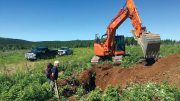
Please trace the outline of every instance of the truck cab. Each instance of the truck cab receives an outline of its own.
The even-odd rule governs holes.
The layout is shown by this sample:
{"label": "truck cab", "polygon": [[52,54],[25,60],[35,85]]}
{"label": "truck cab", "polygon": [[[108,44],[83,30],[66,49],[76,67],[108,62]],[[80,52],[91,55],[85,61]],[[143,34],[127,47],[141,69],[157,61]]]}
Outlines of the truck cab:
{"label": "truck cab", "polygon": [[35,47],[37,48],[32,48],[32,50],[31,51],[26,53],[25,56],[26,59],[29,60],[43,59],[52,58],[56,56],[57,55],[57,51],[55,50],[49,50],[48,47]]}

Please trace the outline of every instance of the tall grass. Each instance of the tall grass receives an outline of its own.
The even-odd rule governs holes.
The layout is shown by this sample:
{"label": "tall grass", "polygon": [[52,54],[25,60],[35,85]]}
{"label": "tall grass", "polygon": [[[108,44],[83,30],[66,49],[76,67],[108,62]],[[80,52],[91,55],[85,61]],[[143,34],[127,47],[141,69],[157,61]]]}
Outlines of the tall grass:
{"label": "tall grass", "polygon": [[[60,56],[53,59],[42,60],[38,60],[33,62],[27,61],[24,58],[24,53],[27,51],[22,50],[18,51],[4,52],[0,52],[0,72],[1,70],[0,77],[0,100],[15,100],[19,101],[24,100],[46,100],[50,97],[48,89],[49,86],[46,79],[44,75],[44,70],[46,66],[49,62],[53,63],[56,59],[60,61],[60,68],[58,69],[64,68],[65,70],[64,74],[58,77],[61,78],[65,78],[73,74],[73,72],[79,72],[89,67],[91,67],[91,65],[90,61],[94,54],[93,53],[93,48],[74,48],[74,54],[72,55],[64,56]],[[131,55],[130,56],[126,56],[123,60],[122,65],[127,66],[135,64],[142,55],[143,57],[141,49],[139,46],[127,46],[126,49],[126,53]],[[162,45],[161,48],[160,52],[160,56],[164,57],[165,56],[176,53],[180,53],[180,45]]]}

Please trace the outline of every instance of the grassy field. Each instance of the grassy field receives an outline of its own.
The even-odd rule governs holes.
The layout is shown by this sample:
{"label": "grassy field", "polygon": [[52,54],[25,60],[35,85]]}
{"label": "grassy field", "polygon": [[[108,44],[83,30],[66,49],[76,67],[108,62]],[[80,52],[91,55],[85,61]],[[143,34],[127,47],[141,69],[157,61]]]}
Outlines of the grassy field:
{"label": "grassy field", "polygon": [[0,52],[0,63],[3,64],[14,64],[15,63],[16,64],[21,62],[25,62],[27,60],[24,59],[24,55],[26,51],[24,50],[18,50],[14,51],[10,51],[4,52]]}
{"label": "grassy field", "polygon": [[[9,69],[13,71],[14,70],[20,70],[24,71],[24,69],[28,69],[26,68],[33,69],[39,67],[39,68],[43,67],[42,68],[46,66],[46,64],[50,62],[52,63],[56,60],[59,60],[61,65],[65,68],[70,66],[71,67],[73,66],[76,70],[77,66],[79,70],[82,67],[88,67],[91,57],[93,57],[93,48],[76,48],[72,50],[74,50],[74,54],[73,55],[63,56],[59,56],[53,59],[48,59],[33,61],[28,61],[24,58],[24,54],[28,51],[26,50],[13,51],[7,52],[0,52],[0,64],[3,64],[0,67],[0,69],[5,69],[3,68]],[[69,70],[67,71],[73,71],[68,68]]]}
{"label": "grassy field", "polygon": [[[1,73],[0,74],[0,100],[15,100],[19,101],[30,100],[45,100],[49,99],[50,95],[49,91],[48,90],[49,85],[44,75],[44,71],[45,67],[49,62],[53,63],[56,59],[60,61],[60,67],[65,69],[65,71],[63,75],[59,76],[59,78],[65,78],[73,74],[73,72],[79,72],[87,68],[91,68],[91,64],[90,61],[93,56],[93,48],[74,48],[74,54],[72,55],[64,56],[60,56],[53,59],[41,60],[39,60],[32,62],[25,60],[24,55],[24,53],[28,51],[26,50],[21,50],[5,52],[0,52],[0,65],[1,63],[0,69]],[[141,49],[137,46],[127,46],[126,49],[126,53],[131,55],[129,56],[124,57],[121,65],[126,68],[131,65],[138,63],[139,59],[143,56]],[[161,45],[160,56],[160,57],[164,57],[168,55],[176,53],[180,53],[180,45]],[[115,92],[114,88],[107,88],[108,90],[104,92],[97,90],[96,90],[91,93],[90,92],[89,99],[93,100],[94,96],[98,96],[99,93],[102,99],[101,95],[105,94],[108,96],[112,95],[108,93],[109,89],[114,91]],[[170,93],[168,91],[174,92],[171,94],[180,94],[177,90],[168,86],[163,87],[153,84],[152,83],[152,89],[154,89],[153,87],[157,87],[159,89],[166,89],[168,92],[160,97]],[[131,90],[134,93],[128,93],[129,88],[125,90],[123,94],[124,98],[131,95],[133,100],[133,95],[130,94],[135,94],[134,90],[140,87],[143,87],[140,89],[146,89],[145,85],[138,85],[136,86],[131,86],[135,88]],[[77,95],[81,96],[81,87]],[[139,93],[142,94],[140,90],[139,91],[135,93]],[[154,95],[149,95],[145,97],[152,96]],[[179,95],[175,97],[180,97]],[[83,97],[80,99],[84,99]],[[151,92],[151,89],[147,89],[150,90]],[[145,93],[146,95],[146,92],[142,92]],[[173,98],[172,95],[171,98]]]}

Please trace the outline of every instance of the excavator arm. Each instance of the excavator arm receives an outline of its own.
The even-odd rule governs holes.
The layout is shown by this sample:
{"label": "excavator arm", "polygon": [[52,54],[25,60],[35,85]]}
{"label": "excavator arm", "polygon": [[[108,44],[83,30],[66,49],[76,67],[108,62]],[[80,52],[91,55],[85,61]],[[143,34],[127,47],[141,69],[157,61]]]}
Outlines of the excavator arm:
{"label": "excavator arm", "polygon": [[160,46],[160,36],[157,34],[153,34],[149,32],[146,31],[146,27],[144,27],[142,26],[142,22],[139,16],[137,9],[133,0],[126,0],[126,5],[119,11],[117,15],[111,22],[107,28],[106,35],[107,33],[107,36],[106,43],[105,43],[107,47],[107,51],[112,50],[114,46],[114,37],[116,33],[116,29],[128,18],[130,18],[132,24],[134,28],[135,29],[131,32],[133,33],[135,38],[138,42],[139,44],[142,48],[144,55],[145,58],[157,58]]}
{"label": "excavator arm", "polygon": [[135,31],[135,36],[139,38],[142,34],[145,30],[146,31],[145,27],[142,26],[142,22],[139,16],[137,9],[133,0],[126,0],[127,2],[128,16],[130,18]]}
{"label": "excavator arm", "polygon": [[132,32],[134,35],[135,40],[137,40],[139,45],[140,45],[143,51],[144,56],[147,61],[151,60],[153,60],[151,59],[156,60],[159,54],[160,46],[160,35],[158,34],[154,34],[150,32],[147,32],[146,27],[143,27],[142,24],[141,20],[138,13],[137,9],[133,0],[126,0],[128,12],[128,15],[131,20],[132,24],[134,28],[134,30]]}
{"label": "excavator arm", "polygon": [[128,17],[128,10],[123,7],[118,13],[117,15],[111,22],[107,28],[106,35],[107,33],[107,37],[105,45],[106,44],[108,48],[108,51],[112,49],[114,45],[114,38],[116,33],[116,29],[118,29],[118,28]]}

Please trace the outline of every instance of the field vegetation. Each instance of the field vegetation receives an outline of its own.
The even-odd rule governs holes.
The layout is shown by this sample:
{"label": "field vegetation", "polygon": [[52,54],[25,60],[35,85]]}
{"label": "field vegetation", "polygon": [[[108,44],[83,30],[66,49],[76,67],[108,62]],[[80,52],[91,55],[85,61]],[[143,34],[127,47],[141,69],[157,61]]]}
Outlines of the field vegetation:
{"label": "field vegetation", "polygon": [[[93,56],[93,47],[87,48],[73,48],[74,52],[74,55],[63,56],[57,57],[53,59],[39,60],[31,62],[24,59],[24,54],[28,50],[20,50],[0,52],[0,91],[0,100],[4,101],[5,100],[9,101],[13,100],[17,101],[34,100],[47,100],[51,98],[51,94],[49,90],[49,84],[44,74],[45,67],[49,62],[53,63],[53,61],[58,60],[60,61],[60,65],[59,69],[63,69],[65,70],[63,74],[59,76],[59,79],[66,78],[70,76],[74,73],[78,73],[88,68],[91,68],[91,64],[90,61]],[[79,87],[75,95],[76,98],[83,101],[99,101],[104,100],[102,101],[119,100],[125,101],[129,100],[131,101],[138,100],[151,100],[176,101],[180,100],[180,91],[175,87],[169,86],[167,83],[160,85],[150,82],[145,84],[131,84],[124,89],[113,87],[109,87],[103,91],[97,88],[89,93],[84,95],[84,89],[81,87]],[[140,46],[131,45],[126,47],[126,52],[130,56],[124,56],[121,66],[127,68],[132,65],[138,63],[140,58],[143,56]],[[174,44],[164,45],[166,44],[162,45],[161,44],[160,57],[165,57],[171,54],[180,53],[180,44]],[[61,90],[66,88],[61,88],[63,89],[59,89],[60,95],[61,100],[67,100],[67,98],[62,96]]]}

